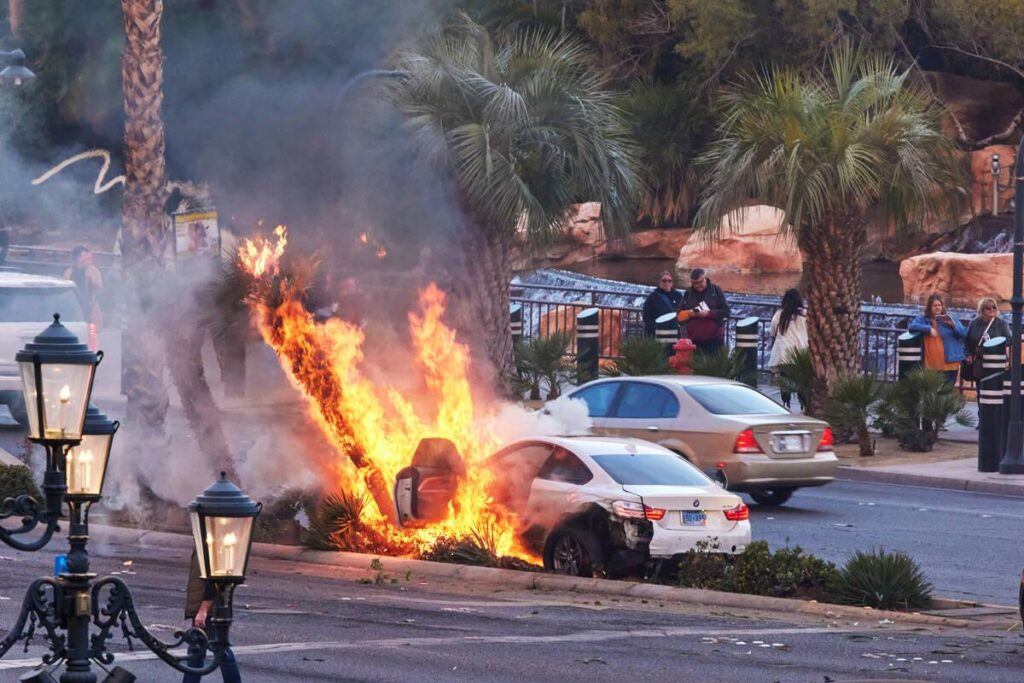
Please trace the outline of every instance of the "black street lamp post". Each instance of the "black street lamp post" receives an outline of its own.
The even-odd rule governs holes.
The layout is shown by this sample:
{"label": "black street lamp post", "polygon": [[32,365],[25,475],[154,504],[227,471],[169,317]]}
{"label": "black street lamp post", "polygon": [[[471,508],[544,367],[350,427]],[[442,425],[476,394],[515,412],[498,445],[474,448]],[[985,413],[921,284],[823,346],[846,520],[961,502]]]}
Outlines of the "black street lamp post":
{"label": "black street lamp post", "polygon": [[1022,377],[1021,360],[1022,310],[1024,308],[1024,246],[1024,138],[1021,138],[1013,168],[1015,188],[1014,210],[1013,267],[1011,304],[1012,310],[1011,337],[1009,343],[1011,348],[1009,421],[1007,430],[1005,452],[999,467],[1000,474],[1024,474],[1024,429],[1021,412],[1021,381]]}
{"label": "black street lamp post", "polygon": [[[101,498],[112,440],[120,425],[89,404],[95,370],[103,352],[92,352],[61,324],[56,314],[52,324],[17,354],[29,413],[29,439],[47,449],[44,483],[45,508],[28,495],[2,501],[0,519],[21,515],[23,524],[15,529],[0,528],[0,541],[19,550],[37,550],[46,545],[56,531],[65,501],[69,508],[69,550],[66,570],[57,576],[38,578],[30,584],[15,624],[0,643],[0,658],[18,641],[30,642],[39,629],[50,650],[42,659],[42,666],[18,680],[37,683],[56,683],[51,672],[64,664],[59,683],[97,683],[92,661],[105,670],[116,659],[106,646],[114,630],[120,630],[130,648],[134,637],[177,671],[204,676],[220,667],[228,641],[234,588],[244,581],[254,521],[261,508],[222,475],[219,480],[191,504],[194,540],[205,580],[212,583],[216,596],[209,635],[196,627],[175,633],[173,643],[164,643],[148,632],[137,614],[129,588],[118,576],[97,578],[90,570],[87,548],[89,508]],[[202,647],[214,654],[200,666],[192,666],[170,650],[183,645]],[[136,677],[120,667],[111,668],[103,683],[131,683]],[[46,524],[43,534],[31,542],[15,538],[32,531],[41,523]],[[99,630],[90,637],[90,626]]]}

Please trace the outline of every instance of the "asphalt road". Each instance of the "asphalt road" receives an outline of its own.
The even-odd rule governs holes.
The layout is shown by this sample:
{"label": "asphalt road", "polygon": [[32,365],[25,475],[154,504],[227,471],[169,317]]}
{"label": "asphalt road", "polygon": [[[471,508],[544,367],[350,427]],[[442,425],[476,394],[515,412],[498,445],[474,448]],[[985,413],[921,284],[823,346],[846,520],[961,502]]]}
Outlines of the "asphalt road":
{"label": "asphalt road", "polygon": [[[851,681],[856,680],[1019,681],[1024,651],[1019,633],[924,628],[839,619],[769,615],[567,593],[504,590],[499,586],[428,581],[414,575],[387,577],[382,585],[358,583],[372,572],[256,559],[251,563],[250,584],[239,589],[232,637],[246,683],[293,683],[297,681],[507,681],[517,683],[527,680],[605,681]],[[145,625],[165,640],[181,623],[186,558],[183,551],[115,546],[95,539],[93,568],[101,572],[126,571]],[[7,551],[0,555],[0,625],[13,622],[24,585],[52,565],[52,552],[24,554]],[[117,638],[118,663],[147,683],[180,680],[179,676],[144,651],[127,653]],[[0,663],[0,681],[14,681],[39,659],[38,639],[27,654],[15,647]]]}
{"label": "asphalt road", "polygon": [[802,546],[806,551],[840,564],[856,551],[880,547],[906,552],[918,562],[939,595],[1006,605],[1016,604],[1024,555],[1024,498],[895,485],[837,481],[824,487],[800,489],[784,507],[764,508],[751,504],[753,539],[768,541],[772,549],[787,544]]}

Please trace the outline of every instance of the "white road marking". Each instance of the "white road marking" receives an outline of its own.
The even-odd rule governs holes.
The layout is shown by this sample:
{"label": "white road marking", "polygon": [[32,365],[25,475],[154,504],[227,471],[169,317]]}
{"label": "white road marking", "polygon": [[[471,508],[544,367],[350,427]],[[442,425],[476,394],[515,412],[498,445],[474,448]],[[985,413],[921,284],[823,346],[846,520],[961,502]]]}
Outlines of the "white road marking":
{"label": "white road marking", "polygon": [[[825,627],[767,629],[751,629],[745,630],[733,628],[717,630],[695,627],[675,627],[669,628],[630,630],[594,630],[550,636],[504,635],[450,637],[444,638],[395,638],[354,641],[318,641],[236,646],[232,648],[236,655],[258,655],[302,651],[306,652],[376,648],[453,646],[451,645],[504,644],[586,643],[623,639],[646,638],[664,638],[684,636],[759,636],[840,634],[856,632]],[[157,659],[155,653],[137,652],[116,653],[114,664]],[[0,661],[0,670],[31,668],[38,666],[41,662],[38,658]],[[185,649],[171,651],[177,656],[185,656]]]}

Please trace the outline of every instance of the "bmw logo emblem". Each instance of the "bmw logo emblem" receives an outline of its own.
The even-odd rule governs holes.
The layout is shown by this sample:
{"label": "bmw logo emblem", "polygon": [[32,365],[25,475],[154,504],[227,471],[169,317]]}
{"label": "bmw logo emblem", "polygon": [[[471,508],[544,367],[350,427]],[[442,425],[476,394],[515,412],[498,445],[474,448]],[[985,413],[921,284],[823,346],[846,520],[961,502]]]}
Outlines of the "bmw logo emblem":
{"label": "bmw logo emblem", "polygon": [[699,508],[700,506],[700,501],[698,500],[694,500],[693,503],[693,507],[695,508]]}

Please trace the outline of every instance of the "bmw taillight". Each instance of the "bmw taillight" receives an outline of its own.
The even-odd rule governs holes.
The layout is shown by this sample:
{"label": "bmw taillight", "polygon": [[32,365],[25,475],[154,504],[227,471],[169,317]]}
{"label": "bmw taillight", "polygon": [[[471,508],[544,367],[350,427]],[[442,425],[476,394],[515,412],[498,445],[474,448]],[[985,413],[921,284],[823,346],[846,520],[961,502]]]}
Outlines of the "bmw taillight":
{"label": "bmw taillight", "polygon": [[821,440],[817,449],[818,452],[830,452],[834,450],[834,440],[833,431],[830,427],[826,426],[823,433]]}
{"label": "bmw taillight", "polygon": [[734,453],[763,453],[763,450],[757,441],[752,429],[748,428],[739,434],[736,439],[734,446]]}
{"label": "bmw taillight", "polygon": [[615,501],[612,505],[613,513],[622,518],[641,519],[645,519],[656,521],[663,519],[667,512],[665,509],[655,508],[631,501]]}
{"label": "bmw taillight", "polygon": [[732,521],[743,521],[749,519],[749,508],[745,503],[741,503],[734,508],[725,510],[724,514],[727,520]]}

